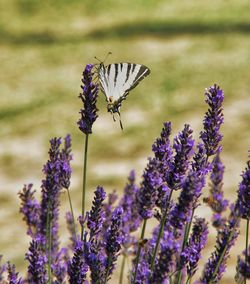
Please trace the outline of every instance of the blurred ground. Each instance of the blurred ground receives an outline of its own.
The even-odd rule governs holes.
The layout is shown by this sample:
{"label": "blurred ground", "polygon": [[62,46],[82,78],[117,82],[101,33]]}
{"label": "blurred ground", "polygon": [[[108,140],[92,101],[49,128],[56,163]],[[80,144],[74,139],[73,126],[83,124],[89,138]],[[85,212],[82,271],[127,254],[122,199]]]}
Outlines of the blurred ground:
{"label": "blurred ground", "polygon": [[[18,211],[19,202],[16,194],[24,183],[32,182],[38,190],[42,176],[41,169],[47,159],[48,141],[52,136],[64,136],[68,133],[72,134],[74,155],[73,168],[72,197],[76,212],[80,212],[80,199],[83,153],[83,138],[76,125],[80,103],[77,97],[80,90],[81,73],[86,63],[96,63],[94,56],[103,59],[110,50],[112,53],[107,62],[130,62],[141,63],[151,68],[151,75],[142,82],[130,95],[122,107],[122,114],[125,131],[121,132],[118,125],[106,111],[104,96],[100,96],[99,105],[99,117],[94,128],[94,133],[90,138],[88,194],[89,207],[95,185],[102,184],[108,192],[115,188],[120,191],[125,183],[129,170],[135,168],[139,177],[151,151],[151,145],[161,129],[163,121],[172,121],[174,134],[180,131],[184,123],[190,123],[197,138],[202,127],[202,118],[206,108],[203,94],[205,88],[217,82],[225,91],[225,124],[222,129],[224,136],[223,144],[224,150],[222,157],[226,165],[225,187],[226,197],[234,201],[241,173],[247,160],[249,144],[250,104],[249,66],[250,60],[250,2],[242,0],[214,1],[206,2],[193,0],[182,2],[173,1],[133,0],[121,1],[60,0],[49,1],[27,0],[0,0],[0,187],[0,219],[1,232],[0,251],[4,258],[17,264],[17,270],[24,271],[23,257],[28,245],[28,239],[24,238],[25,228]],[[242,236],[233,251],[228,270],[221,283],[234,283],[236,256],[243,249],[244,237]],[[213,236],[210,240],[203,263],[213,247]],[[209,218],[210,211],[204,207],[200,209],[203,215]],[[63,211],[68,210],[67,197],[63,196]]]}

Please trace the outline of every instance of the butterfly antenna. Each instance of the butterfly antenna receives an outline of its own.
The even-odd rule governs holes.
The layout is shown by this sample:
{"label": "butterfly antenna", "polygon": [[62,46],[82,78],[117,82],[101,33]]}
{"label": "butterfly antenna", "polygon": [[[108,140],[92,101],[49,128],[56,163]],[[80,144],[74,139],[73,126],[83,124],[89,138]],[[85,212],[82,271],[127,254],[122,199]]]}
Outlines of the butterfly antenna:
{"label": "butterfly antenna", "polygon": [[103,61],[98,58],[95,56],[94,58],[100,62],[101,64],[105,64],[103,63],[107,60],[108,56],[112,54],[111,52],[108,52],[104,60]]}
{"label": "butterfly antenna", "polygon": [[107,59],[109,56],[110,54],[111,56],[112,52],[108,52],[103,62],[104,63]]}

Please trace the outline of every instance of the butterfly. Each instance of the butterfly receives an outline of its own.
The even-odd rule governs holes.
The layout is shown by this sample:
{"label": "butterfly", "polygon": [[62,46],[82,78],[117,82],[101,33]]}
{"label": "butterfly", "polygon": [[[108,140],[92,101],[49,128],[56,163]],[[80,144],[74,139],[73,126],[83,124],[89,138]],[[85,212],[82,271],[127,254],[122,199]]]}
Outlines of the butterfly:
{"label": "butterfly", "polygon": [[106,66],[102,63],[100,63],[98,74],[101,89],[104,94],[106,98],[107,104],[107,109],[113,116],[114,122],[115,120],[114,114],[118,113],[120,120],[120,126],[123,130],[123,126],[121,120],[120,110],[122,102],[125,100],[130,91],[138,85],[140,81],[150,74],[149,68],[143,65],[131,63],[116,63],[110,64]]}

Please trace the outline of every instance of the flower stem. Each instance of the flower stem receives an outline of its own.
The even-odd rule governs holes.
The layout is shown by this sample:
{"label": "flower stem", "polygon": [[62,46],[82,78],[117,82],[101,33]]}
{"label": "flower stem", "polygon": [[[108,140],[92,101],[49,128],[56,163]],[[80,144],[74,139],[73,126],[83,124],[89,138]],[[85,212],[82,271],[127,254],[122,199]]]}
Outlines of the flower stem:
{"label": "flower stem", "polygon": [[[151,275],[152,275],[154,268],[155,263],[155,259],[157,254],[160,243],[161,238],[163,234],[165,224],[168,212],[169,207],[168,206],[165,210],[164,214],[161,220],[160,229],[158,233],[157,239],[153,254],[150,266]],[[169,205],[169,201],[171,200],[171,196],[173,191],[172,188],[168,197],[167,202],[166,204]]]}
{"label": "flower stem", "polygon": [[[185,229],[182,245],[181,253],[183,252],[187,243],[191,227],[194,214],[194,210],[196,209],[193,209],[192,212],[191,218],[189,222],[185,225]],[[181,268],[178,272],[177,279],[177,284],[180,284],[181,282]]]}
{"label": "flower stem", "polygon": [[67,187],[67,191],[70,207],[71,213],[73,221],[73,227],[75,240],[77,239],[76,230],[75,218],[74,215],[72,203],[70,193],[68,188]]}
{"label": "flower stem", "polygon": [[[133,283],[136,283],[136,279],[137,275],[138,267],[141,251],[142,246],[141,245],[139,241],[137,253],[135,261],[135,270],[133,279]],[[141,242],[144,238],[145,232],[146,227],[147,219],[144,219],[143,224],[143,225],[140,238]]]}
{"label": "flower stem", "polygon": [[51,234],[51,203],[49,200],[48,205],[47,213],[46,228],[46,249],[48,257],[48,284],[50,284],[52,283],[51,268],[51,241],[52,243]]}
{"label": "flower stem", "polygon": [[[86,134],[85,138],[85,142],[84,159],[83,177],[82,200],[82,217],[84,220],[85,210],[85,199],[86,183],[87,165],[87,161],[88,143],[88,138],[89,134]],[[84,227],[82,223],[81,234],[81,239],[83,242]]]}
{"label": "flower stem", "polygon": [[124,253],[121,266],[121,268],[119,280],[119,284],[122,284],[123,280],[124,271],[125,267],[126,256]]}
{"label": "flower stem", "polygon": [[[245,260],[246,265],[248,262],[248,250],[249,234],[249,219],[247,219],[246,230],[246,247]],[[246,284],[246,275],[244,278],[244,284]]]}

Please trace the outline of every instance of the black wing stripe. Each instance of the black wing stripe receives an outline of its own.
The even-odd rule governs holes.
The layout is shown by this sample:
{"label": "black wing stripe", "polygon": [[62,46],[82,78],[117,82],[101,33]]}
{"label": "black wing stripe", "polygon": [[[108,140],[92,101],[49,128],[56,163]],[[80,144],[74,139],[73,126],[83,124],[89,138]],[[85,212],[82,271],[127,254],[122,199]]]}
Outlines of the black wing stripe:
{"label": "black wing stripe", "polygon": [[125,83],[128,81],[130,72],[131,70],[131,65],[133,64],[129,63],[128,62],[127,67],[126,78]]}
{"label": "black wing stripe", "polygon": [[114,64],[115,66],[115,71],[114,82],[114,86],[116,86],[117,79],[118,73],[119,64]]}

